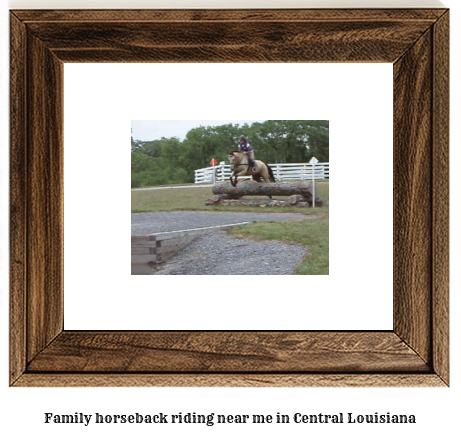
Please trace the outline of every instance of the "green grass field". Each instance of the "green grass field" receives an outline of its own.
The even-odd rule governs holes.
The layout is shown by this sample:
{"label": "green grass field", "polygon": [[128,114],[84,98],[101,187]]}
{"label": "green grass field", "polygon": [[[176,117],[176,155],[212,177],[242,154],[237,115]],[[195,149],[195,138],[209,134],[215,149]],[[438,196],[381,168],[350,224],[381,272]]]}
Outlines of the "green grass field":
{"label": "green grass field", "polygon": [[[205,201],[213,196],[210,188],[186,188],[184,189],[169,189],[161,190],[131,191],[131,213],[159,211],[185,210],[192,211],[241,211],[271,213],[292,212],[312,216],[311,220],[299,220],[260,222],[229,230],[233,234],[243,237],[258,239],[269,239],[301,244],[308,246],[308,254],[297,267],[296,273],[306,275],[329,275],[329,207],[303,209],[294,207],[279,208],[271,207],[257,208],[245,206],[205,206]],[[329,182],[319,182],[317,186],[318,196],[328,204],[329,196]]]}

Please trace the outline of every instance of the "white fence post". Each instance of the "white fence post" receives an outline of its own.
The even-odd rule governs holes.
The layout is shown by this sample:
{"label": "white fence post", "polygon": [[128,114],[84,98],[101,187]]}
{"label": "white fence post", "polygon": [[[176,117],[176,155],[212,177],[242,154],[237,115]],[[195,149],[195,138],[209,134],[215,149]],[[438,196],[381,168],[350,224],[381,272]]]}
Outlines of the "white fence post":
{"label": "white fence post", "polygon": [[312,178],[313,196],[313,200],[312,207],[316,208],[315,207],[316,195],[316,184],[315,179],[316,181],[316,175],[315,171],[316,165],[318,162],[318,160],[314,157],[312,157],[309,163],[312,167]]}

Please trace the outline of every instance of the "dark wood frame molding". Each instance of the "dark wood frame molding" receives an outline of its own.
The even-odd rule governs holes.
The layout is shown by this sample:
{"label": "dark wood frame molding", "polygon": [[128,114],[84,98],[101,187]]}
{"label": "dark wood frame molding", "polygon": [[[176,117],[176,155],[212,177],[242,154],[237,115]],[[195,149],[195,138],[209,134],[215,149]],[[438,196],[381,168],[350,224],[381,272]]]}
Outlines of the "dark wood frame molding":
{"label": "dark wood frame molding", "polygon": [[[448,213],[449,10],[445,9],[334,9],[306,10],[29,10],[11,11],[11,158],[10,229],[11,237],[10,384],[14,386],[449,386]],[[394,68],[394,327],[392,331],[255,331],[67,331],[63,330],[63,249],[63,62],[391,62]]]}

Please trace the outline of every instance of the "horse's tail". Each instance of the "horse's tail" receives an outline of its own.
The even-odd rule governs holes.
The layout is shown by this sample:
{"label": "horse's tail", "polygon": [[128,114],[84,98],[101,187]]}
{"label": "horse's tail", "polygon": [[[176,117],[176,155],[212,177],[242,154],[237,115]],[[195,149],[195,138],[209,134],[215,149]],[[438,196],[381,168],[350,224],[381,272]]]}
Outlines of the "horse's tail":
{"label": "horse's tail", "polygon": [[269,176],[270,181],[275,182],[276,182],[273,172],[270,166],[266,164],[265,164],[268,170]]}

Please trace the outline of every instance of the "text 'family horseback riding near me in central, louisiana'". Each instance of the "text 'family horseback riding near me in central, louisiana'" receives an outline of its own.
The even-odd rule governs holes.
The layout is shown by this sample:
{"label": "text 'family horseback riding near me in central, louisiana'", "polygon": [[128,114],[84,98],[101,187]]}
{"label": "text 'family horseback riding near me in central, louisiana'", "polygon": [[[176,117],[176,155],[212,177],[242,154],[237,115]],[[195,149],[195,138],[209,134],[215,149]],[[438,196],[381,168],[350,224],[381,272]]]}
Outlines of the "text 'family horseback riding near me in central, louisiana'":
{"label": "text 'family horseback riding near me in central, louisiana'", "polygon": [[202,120],[198,121],[174,120],[131,120],[131,275],[329,275],[329,120]]}

